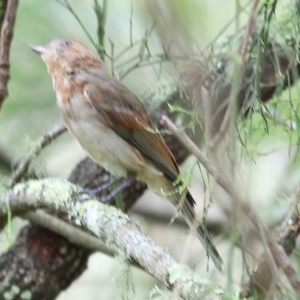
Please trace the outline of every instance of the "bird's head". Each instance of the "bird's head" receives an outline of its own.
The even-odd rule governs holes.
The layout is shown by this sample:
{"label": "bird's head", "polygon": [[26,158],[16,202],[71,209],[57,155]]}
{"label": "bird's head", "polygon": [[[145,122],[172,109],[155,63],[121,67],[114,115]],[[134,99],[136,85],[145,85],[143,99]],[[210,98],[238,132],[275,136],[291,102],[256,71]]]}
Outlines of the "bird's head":
{"label": "bird's head", "polygon": [[104,65],[98,54],[84,45],[76,41],[63,39],[57,39],[59,40],[54,40],[47,44],[43,45],[31,45],[30,48],[35,52],[39,54],[46,65],[49,71],[54,78],[59,76],[63,76],[67,78],[74,76],[82,70],[85,70],[89,68],[96,69],[100,68]]}

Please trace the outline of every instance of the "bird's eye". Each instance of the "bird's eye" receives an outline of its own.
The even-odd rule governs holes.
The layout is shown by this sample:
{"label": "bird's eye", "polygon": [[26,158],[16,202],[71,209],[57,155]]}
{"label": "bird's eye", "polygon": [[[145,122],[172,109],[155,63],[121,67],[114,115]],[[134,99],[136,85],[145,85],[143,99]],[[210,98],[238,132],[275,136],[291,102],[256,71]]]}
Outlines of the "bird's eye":
{"label": "bird's eye", "polygon": [[70,47],[72,45],[72,41],[66,40],[65,42],[65,46]]}
{"label": "bird's eye", "polygon": [[75,75],[75,70],[73,69],[67,68],[69,69],[66,69],[65,73],[67,76],[71,76]]}

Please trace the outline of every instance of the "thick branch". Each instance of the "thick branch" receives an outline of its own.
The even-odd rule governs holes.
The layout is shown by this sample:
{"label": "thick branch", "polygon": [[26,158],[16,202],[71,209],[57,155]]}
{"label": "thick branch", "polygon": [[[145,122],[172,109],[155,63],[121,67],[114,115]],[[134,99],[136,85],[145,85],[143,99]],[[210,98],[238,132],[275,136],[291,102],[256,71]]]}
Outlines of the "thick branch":
{"label": "thick branch", "polygon": [[[152,240],[144,235],[137,224],[133,222],[124,214],[119,210],[113,207],[101,204],[97,199],[88,199],[84,202],[79,199],[71,200],[81,190],[76,186],[67,181],[59,179],[45,179],[43,180],[32,180],[25,183],[21,183],[17,185],[2,198],[0,204],[0,219],[7,215],[9,210],[20,213],[39,208],[47,208],[54,209],[74,224],[79,224],[82,229],[92,233],[99,238],[109,247],[117,251],[121,250],[131,259],[135,261],[148,272],[163,283],[170,289],[177,291],[180,295],[186,299],[194,299],[204,295],[207,297],[213,296],[213,285],[206,283],[205,285],[191,270],[176,263],[174,259],[164,250],[160,247],[154,244]],[[6,286],[2,288],[10,288]]]}
{"label": "thick branch", "polygon": [[[52,300],[56,298],[59,293],[70,285],[70,278],[76,278],[86,270],[90,252],[83,248],[77,247],[70,243],[66,239],[38,226],[32,225],[23,228],[20,233],[16,241],[8,251],[0,256],[0,299],[5,299],[18,300],[22,299],[41,300]],[[60,280],[50,280],[56,278]]]}
{"label": "thick branch", "polygon": [[[88,259],[91,253],[91,249],[101,251],[110,255],[115,252],[106,248],[102,248],[100,244],[100,240],[90,235],[88,239],[82,238],[81,234],[75,233],[76,229],[71,229],[64,224],[63,233],[70,232],[65,235],[66,239],[61,236],[62,232],[57,230],[61,222],[56,221],[54,226],[49,225],[49,216],[43,220],[48,229],[54,230],[56,234],[41,227],[30,224],[23,229],[12,247],[0,257],[0,268],[2,276],[0,282],[4,281],[11,286],[18,286],[21,288],[30,289],[32,300],[38,300],[43,299],[50,300],[55,299],[60,292],[65,289],[79,276],[85,271]],[[112,179],[109,173],[102,169],[88,158],[78,164],[70,176],[70,181],[78,184],[83,187],[92,188],[108,181]],[[126,210],[131,207],[147,187],[143,184],[136,181],[134,184],[123,191],[122,196],[124,200],[123,207]],[[32,212],[24,214],[24,218],[29,216],[30,220],[39,224],[40,213]],[[55,253],[55,255],[51,255],[45,260],[45,251],[48,253]],[[16,294],[11,300],[16,300],[20,299],[20,295]],[[0,223],[6,222],[8,218],[0,218]],[[19,271],[20,267],[25,276],[20,277]],[[40,246],[34,247],[35,251],[31,251],[33,243]],[[50,280],[53,288],[48,285]],[[77,245],[82,245],[84,243],[84,248]],[[24,256],[24,252],[29,254]],[[79,237],[80,243],[77,242]],[[10,274],[9,278],[6,274]]]}

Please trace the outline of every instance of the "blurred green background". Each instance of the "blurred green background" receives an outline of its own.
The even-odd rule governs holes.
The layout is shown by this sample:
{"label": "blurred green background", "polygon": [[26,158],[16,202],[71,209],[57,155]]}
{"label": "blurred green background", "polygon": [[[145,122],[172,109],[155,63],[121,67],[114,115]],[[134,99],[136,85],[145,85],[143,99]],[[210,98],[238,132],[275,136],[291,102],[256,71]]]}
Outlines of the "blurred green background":
{"label": "blurred green background", "polygon": [[[0,113],[0,148],[15,162],[21,159],[29,153],[37,139],[55,125],[62,122],[55,100],[51,79],[41,59],[29,49],[28,45],[44,43],[54,39],[64,37],[77,39],[91,46],[91,44],[84,32],[69,11],[56,1],[25,0],[20,1],[11,53],[11,79],[9,83],[9,96],[4,103]],[[256,146],[261,146],[262,155],[258,157],[255,164],[245,167],[246,179],[249,194],[263,207],[259,212],[273,220],[274,215],[282,215],[278,208],[285,207],[286,203],[280,203],[275,199],[270,207],[269,200],[279,191],[288,195],[300,178],[297,171],[290,172],[290,135],[280,128],[281,133],[267,136],[263,128],[257,136],[253,135],[253,149],[249,146],[249,152],[258,153]],[[200,48],[205,47],[212,42],[228,23],[233,20],[238,7],[238,1],[210,0],[174,1],[179,7],[183,21],[188,24],[192,36]],[[151,26],[150,18],[144,8],[143,1],[117,0],[109,0],[105,43],[110,53],[110,40],[114,46],[114,52],[118,53],[128,46],[130,37],[129,23],[132,5],[133,11],[133,41],[142,39],[145,30]],[[94,254],[89,263],[89,269],[65,292],[60,296],[58,300],[79,299],[120,299],[112,273],[118,262],[100,254]],[[32,165],[37,171],[50,176],[67,177],[75,165],[85,155],[72,137],[66,133],[47,148]],[[162,76],[158,77],[151,67],[137,69],[124,78],[124,83],[141,98],[160,84],[172,78],[174,74],[172,67],[166,66]],[[158,224],[147,227],[144,219],[138,218],[146,232],[158,243],[169,249],[176,258],[180,258],[183,252],[182,247],[186,242],[186,229],[173,230],[173,228]],[[91,35],[96,41],[96,18],[93,9],[94,1],[84,0],[71,0],[69,1]],[[135,287],[135,295],[133,299],[149,299],[149,293],[156,283],[150,276],[132,267],[133,280]],[[237,26],[242,25],[248,16],[246,12],[240,19],[241,24],[234,22],[226,29],[225,36],[235,32]],[[190,250],[189,263],[196,267],[198,261],[195,257],[201,246],[197,244]],[[4,232],[0,237],[0,250],[4,251],[7,246],[7,238]],[[158,39],[154,37],[152,47],[159,50]],[[293,92],[296,102],[299,97],[297,86]],[[239,274],[233,277],[239,285]],[[284,105],[288,105],[289,95],[287,99]],[[249,1],[240,1],[243,5]],[[257,123],[262,122],[258,117]]]}

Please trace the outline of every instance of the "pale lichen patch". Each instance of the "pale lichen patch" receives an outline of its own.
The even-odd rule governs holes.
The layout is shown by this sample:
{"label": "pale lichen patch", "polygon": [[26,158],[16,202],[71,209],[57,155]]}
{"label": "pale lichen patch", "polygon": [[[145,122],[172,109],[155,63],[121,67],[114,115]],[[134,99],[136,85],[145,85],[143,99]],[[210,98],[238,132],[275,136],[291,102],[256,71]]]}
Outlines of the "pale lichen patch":
{"label": "pale lichen patch", "polygon": [[28,300],[32,299],[32,295],[31,291],[27,290],[26,290],[22,292],[20,296],[20,299],[24,300]]}
{"label": "pale lichen patch", "polygon": [[20,288],[16,285],[12,285],[8,291],[4,292],[4,294],[3,295],[5,300],[8,300],[15,299],[16,295],[18,295],[20,292]]}

